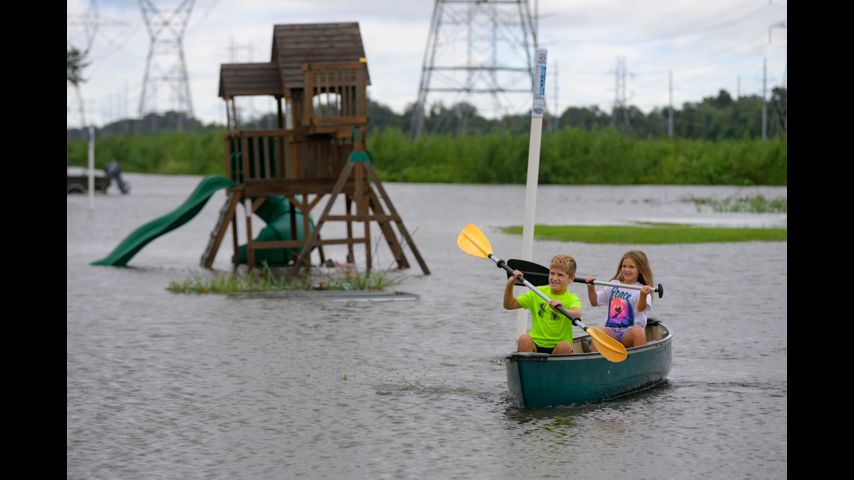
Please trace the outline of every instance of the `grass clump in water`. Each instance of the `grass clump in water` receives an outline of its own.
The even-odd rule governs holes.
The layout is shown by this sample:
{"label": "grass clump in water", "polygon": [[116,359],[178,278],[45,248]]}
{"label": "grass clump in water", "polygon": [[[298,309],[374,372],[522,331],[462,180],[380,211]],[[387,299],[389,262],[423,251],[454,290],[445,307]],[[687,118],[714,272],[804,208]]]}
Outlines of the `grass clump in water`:
{"label": "grass clump in water", "polygon": [[710,198],[688,197],[687,201],[693,202],[696,205],[699,212],[704,205],[710,207],[716,212],[736,212],[759,213],[787,213],[787,198],[782,197],[774,198],[767,198],[762,195],[748,197],[730,197],[720,200]]}
{"label": "grass clump in water", "polygon": [[[544,225],[535,225],[534,236],[539,239],[569,242],[616,244],[662,244],[773,241],[787,241],[787,228],[739,228],[717,227],[697,227],[684,225],[648,224],[644,226],[586,226],[568,225],[564,226]],[[514,234],[522,234],[522,226],[502,227],[503,233]]]}
{"label": "grass clump in water", "polygon": [[312,269],[310,273],[296,278],[290,277],[290,270],[285,268],[275,270],[264,263],[260,269],[252,272],[208,275],[195,273],[181,281],[173,280],[166,289],[174,293],[194,293],[201,294],[214,293],[221,294],[251,292],[327,290],[381,291],[399,284],[405,279],[404,275],[392,275],[388,272],[378,271],[369,272],[359,271],[352,267],[336,268],[330,271],[323,271],[318,268]]}

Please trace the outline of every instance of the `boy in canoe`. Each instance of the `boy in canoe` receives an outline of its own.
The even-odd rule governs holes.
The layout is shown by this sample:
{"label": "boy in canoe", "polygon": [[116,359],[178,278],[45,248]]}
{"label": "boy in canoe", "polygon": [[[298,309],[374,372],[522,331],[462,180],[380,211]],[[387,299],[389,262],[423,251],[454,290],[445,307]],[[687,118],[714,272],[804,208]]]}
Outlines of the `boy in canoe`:
{"label": "boy in canoe", "polygon": [[510,310],[525,308],[531,312],[532,322],[532,329],[518,338],[518,352],[534,352],[554,354],[568,354],[573,352],[572,322],[554,308],[562,304],[572,315],[581,318],[581,303],[579,297],[568,290],[568,284],[574,280],[576,269],[576,263],[572,256],[561,254],[552,258],[549,267],[549,284],[536,287],[551,299],[549,305],[533,291],[529,291],[518,297],[513,296],[513,287],[515,282],[523,273],[518,270],[514,270],[505,287],[503,302],[504,308]]}

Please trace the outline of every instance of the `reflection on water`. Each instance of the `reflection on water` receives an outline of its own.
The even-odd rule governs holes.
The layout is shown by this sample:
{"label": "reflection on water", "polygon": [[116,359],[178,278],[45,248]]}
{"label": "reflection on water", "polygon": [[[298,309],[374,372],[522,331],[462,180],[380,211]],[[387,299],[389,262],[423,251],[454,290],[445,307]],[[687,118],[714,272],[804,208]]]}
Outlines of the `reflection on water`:
{"label": "reflection on water", "polygon": [[[787,462],[787,331],[785,302],[756,301],[787,296],[787,243],[761,243],[642,246],[668,295],[652,304],[655,316],[679,332],[673,344],[673,363],[667,384],[609,402],[544,410],[522,410],[510,405],[502,359],[514,346],[515,314],[500,308],[505,275],[488,262],[459,253],[454,240],[464,224],[476,223],[489,237],[494,249],[509,258],[519,252],[519,237],[500,233],[499,227],[521,224],[525,186],[388,184],[387,188],[433,274],[427,277],[412,269],[398,290],[418,295],[415,301],[361,302],[310,298],[247,298],[205,295],[174,295],[165,290],[169,282],[199,271],[198,261],[225,197],[215,195],[194,220],[147,245],[126,268],[93,267],[87,263],[104,256],[136,227],[179,206],[201,178],[127,175],[135,190],[129,196],[97,196],[93,212],[84,196],[67,197],[67,477],[72,478],[466,478],[550,477],[603,478],[785,478]],[[705,221],[740,219],[750,223],[774,223],[774,216],[699,212],[683,197],[725,198],[735,193],[785,197],[786,188],[684,187],[539,187],[538,223],[600,223],[689,218]],[[609,275],[626,246],[537,241],[533,260],[542,263],[558,252],[574,255],[580,274]],[[585,305],[582,314],[587,325],[601,325],[605,312]],[[377,251],[379,267],[391,264],[394,259],[383,243]],[[217,257],[214,268],[227,272],[230,244]],[[343,260],[347,249],[330,247],[326,257]]]}

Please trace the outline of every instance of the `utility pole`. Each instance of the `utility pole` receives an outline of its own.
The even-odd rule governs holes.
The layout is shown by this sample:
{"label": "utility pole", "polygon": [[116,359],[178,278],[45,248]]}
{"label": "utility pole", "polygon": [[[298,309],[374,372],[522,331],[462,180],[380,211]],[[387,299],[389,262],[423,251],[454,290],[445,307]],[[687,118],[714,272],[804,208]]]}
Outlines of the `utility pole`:
{"label": "utility pole", "polygon": [[558,83],[559,85],[558,76],[558,63],[559,62],[555,61],[554,68],[554,111],[553,118],[554,118],[552,131],[559,131],[560,115],[559,104]]}
{"label": "utility pole", "polygon": [[767,139],[767,103],[766,94],[767,72],[767,58],[763,58],[763,73],[762,96],[763,103],[762,112],[762,120],[761,131],[762,139]]}
{"label": "utility pole", "polygon": [[673,136],[673,82],[672,69],[669,72],[669,101],[668,124],[668,136],[672,138]]}
{"label": "utility pole", "polygon": [[125,133],[128,134],[130,133],[130,107],[129,90],[129,86],[127,80],[125,80],[124,85],[124,96],[123,115],[125,126]]}

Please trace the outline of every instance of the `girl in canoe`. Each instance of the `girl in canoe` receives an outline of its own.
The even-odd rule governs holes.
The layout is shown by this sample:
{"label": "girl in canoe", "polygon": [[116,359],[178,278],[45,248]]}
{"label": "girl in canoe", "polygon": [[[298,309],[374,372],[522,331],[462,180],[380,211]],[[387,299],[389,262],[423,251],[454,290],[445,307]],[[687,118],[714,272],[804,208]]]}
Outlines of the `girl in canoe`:
{"label": "girl in canoe", "polygon": [[592,276],[584,277],[588,284],[588,295],[591,306],[595,307],[601,304],[605,304],[609,307],[604,331],[627,347],[639,346],[646,343],[645,327],[647,322],[647,316],[651,308],[653,287],[653,274],[647,257],[642,251],[632,250],[625,253],[621,259],[615,274],[611,279],[628,286],[641,287],[640,290],[606,286],[597,291],[592,283],[596,278]]}
{"label": "girl in canoe", "polygon": [[562,305],[575,317],[581,317],[581,304],[578,296],[567,289],[569,283],[573,281],[576,270],[576,262],[571,256],[561,254],[552,258],[549,269],[549,285],[536,287],[552,299],[548,304],[532,290],[518,297],[513,296],[513,287],[516,279],[522,275],[522,271],[514,270],[505,287],[503,305],[508,310],[523,308],[530,310],[532,319],[532,329],[518,338],[518,352],[534,352],[554,354],[568,354],[573,352],[572,321],[553,308]]}

